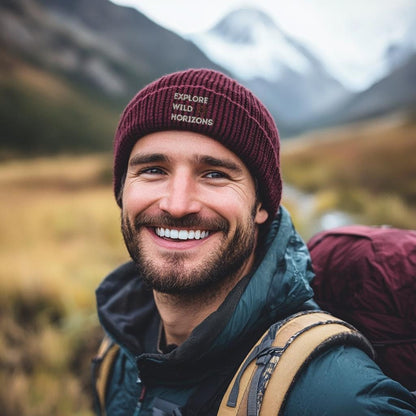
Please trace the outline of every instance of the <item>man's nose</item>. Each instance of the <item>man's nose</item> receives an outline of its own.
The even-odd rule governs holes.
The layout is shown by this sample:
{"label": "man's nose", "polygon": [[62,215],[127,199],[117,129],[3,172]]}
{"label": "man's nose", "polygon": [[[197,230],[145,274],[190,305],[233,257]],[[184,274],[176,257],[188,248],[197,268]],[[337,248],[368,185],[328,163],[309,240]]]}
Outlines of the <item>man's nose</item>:
{"label": "man's nose", "polygon": [[197,194],[197,185],[192,177],[180,174],[171,177],[168,184],[165,195],[161,199],[159,205],[160,209],[175,217],[179,218],[189,214],[199,212],[201,208],[201,203]]}

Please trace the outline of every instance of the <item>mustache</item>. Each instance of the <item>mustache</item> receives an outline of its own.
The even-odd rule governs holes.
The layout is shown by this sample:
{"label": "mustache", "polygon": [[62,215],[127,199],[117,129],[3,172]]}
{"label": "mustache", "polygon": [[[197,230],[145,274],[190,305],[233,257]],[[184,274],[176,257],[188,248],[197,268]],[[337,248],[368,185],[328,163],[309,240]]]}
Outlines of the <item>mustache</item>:
{"label": "mustache", "polygon": [[227,220],[221,217],[213,219],[204,218],[196,214],[191,214],[178,218],[174,217],[167,213],[163,213],[156,216],[152,216],[142,213],[137,215],[134,221],[134,228],[137,230],[142,227],[158,227],[181,228],[194,228],[215,231],[219,231],[227,233],[229,230],[229,224]]}

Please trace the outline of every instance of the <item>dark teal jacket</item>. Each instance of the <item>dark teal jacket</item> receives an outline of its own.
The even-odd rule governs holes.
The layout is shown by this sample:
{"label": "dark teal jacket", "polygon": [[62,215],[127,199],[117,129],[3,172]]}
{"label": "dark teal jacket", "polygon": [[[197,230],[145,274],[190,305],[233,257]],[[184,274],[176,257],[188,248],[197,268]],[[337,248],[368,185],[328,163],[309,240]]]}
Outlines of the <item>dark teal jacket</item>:
{"label": "dark teal jacket", "polygon": [[[103,328],[121,348],[110,381],[106,400],[107,416],[180,415],[215,415],[227,386],[239,365],[254,343],[270,325],[298,311],[309,309],[317,309],[309,283],[313,276],[308,252],[304,243],[294,229],[289,214],[281,207],[278,217],[271,226],[259,263],[252,274],[244,277],[230,293],[220,308],[197,327],[186,342],[170,351],[158,352],[160,320],[151,292],[143,284],[132,262],[122,266],[107,277],[97,290],[98,315]],[[340,346],[335,347],[313,360],[297,381],[289,396],[284,411],[285,416],[373,416],[416,415],[416,408],[411,395],[399,384],[386,377],[372,360],[363,352],[355,347]]]}

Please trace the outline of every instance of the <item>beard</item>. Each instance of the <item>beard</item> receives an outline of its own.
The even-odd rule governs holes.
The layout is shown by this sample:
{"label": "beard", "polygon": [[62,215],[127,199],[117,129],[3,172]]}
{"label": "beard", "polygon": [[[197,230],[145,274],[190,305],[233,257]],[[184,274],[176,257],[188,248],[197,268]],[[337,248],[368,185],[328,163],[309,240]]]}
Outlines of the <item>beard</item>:
{"label": "beard", "polygon": [[[136,266],[143,281],[156,291],[167,294],[185,296],[189,295],[206,294],[233,282],[238,277],[238,273],[245,265],[256,246],[256,226],[254,220],[256,208],[255,206],[243,225],[239,222],[233,235],[229,236],[229,224],[227,220],[221,217],[215,220],[208,220],[200,218],[197,214],[190,214],[179,219],[166,214],[155,217],[151,217],[144,214],[138,214],[133,223],[122,212],[122,233],[128,251]],[[223,235],[217,247],[210,253],[205,254],[200,263],[193,267],[187,266],[187,252],[175,252],[162,254],[163,260],[162,264],[146,253],[146,249],[140,236],[140,232],[145,227],[155,227],[161,224],[170,228],[195,228],[212,230]]]}

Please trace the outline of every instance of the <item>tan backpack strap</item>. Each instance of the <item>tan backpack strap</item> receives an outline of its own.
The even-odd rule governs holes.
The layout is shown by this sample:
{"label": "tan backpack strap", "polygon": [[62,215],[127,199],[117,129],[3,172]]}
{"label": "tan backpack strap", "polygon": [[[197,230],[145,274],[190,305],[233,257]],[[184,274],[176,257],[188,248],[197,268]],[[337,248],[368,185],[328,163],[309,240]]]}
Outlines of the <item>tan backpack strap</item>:
{"label": "tan backpack strap", "polygon": [[324,313],[312,313],[298,316],[292,320],[288,322],[279,330],[273,345],[283,347],[289,343],[284,353],[280,357],[277,363],[264,395],[260,411],[260,416],[280,415],[282,411],[282,406],[286,398],[290,388],[298,373],[311,358],[316,355],[318,349],[322,350],[325,345],[331,344],[337,339],[343,338],[356,332],[354,328],[346,325],[345,322],[336,319]]}
{"label": "tan backpack strap", "polygon": [[280,325],[271,344],[264,352],[261,347],[267,337],[270,337],[270,329],[265,333],[251,351],[231,382],[222,400],[218,415],[223,416],[237,416],[256,415],[259,378],[261,373],[258,369],[259,360],[267,351],[276,353],[269,359],[264,377],[269,378],[265,383],[259,416],[279,415],[291,387],[301,369],[318,353],[331,345],[343,343],[354,344],[365,349],[370,355],[373,351],[365,339],[353,327],[325,312],[317,311],[308,311],[291,316]]}
{"label": "tan backpack strap", "polygon": [[108,382],[115,360],[119,351],[119,346],[112,341],[106,334],[101,343],[97,354],[93,361],[94,363],[94,382],[100,414],[102,416],[106,416],[105,401]]}
{"label": "tan backpack strap", "polygon": [[[247,408],[249,388],[253,378],[253,376],[257,368],[255,357],[256,357],[259,345],[263,339],[267,334],[267,331],[259,340],[247,356],[246,360],[243,362],[229,385],[220,405],[217,415],[220,416],[243,416],[247,415]],[[237,382],[239,383],[239,390],[238,395],[235,400],[230,402],[231,393]],[[238,381],[236,380],[240,377]]]}

